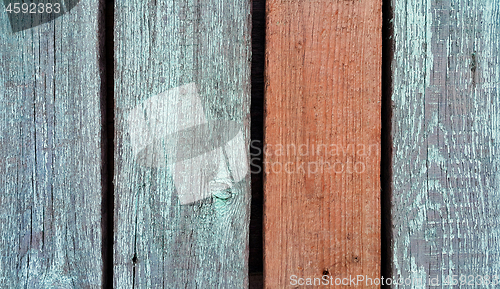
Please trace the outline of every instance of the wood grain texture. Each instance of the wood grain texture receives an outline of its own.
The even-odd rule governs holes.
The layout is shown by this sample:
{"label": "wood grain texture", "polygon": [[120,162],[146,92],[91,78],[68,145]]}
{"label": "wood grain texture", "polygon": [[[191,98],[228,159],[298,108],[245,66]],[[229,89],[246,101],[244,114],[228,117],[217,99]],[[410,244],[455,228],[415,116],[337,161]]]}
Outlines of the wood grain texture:
{"label": "wood grain texture", "polygon": [[[146,151],[145,158],[152,157],[142,166],[133,152],[131,137],[139,132],[134,129],[135,123],[130,121],[130,111],[141,107],[162,93],[171,90],[167,96],[159,97],[168,103],[175,94],[174,89],[186,85],[196,85],[204,116],[209,120],[229,120],[240,125],[244,136],[244,158],[249,145],[250,75],[250,2],[215,0],[149,1],[128,0],[115,2],[115,45],[116,63],[115,86],[116,143],[115,156],[115,257],[114,288],[246,288],[248,284],[248,232],[250,197],[250,175],[235,184],[226,195],[214,194],[193,203],[181,204],[175,175],[178,167],[172,168],[167,160],[163,168],[156,157]],[[166,124],[149,121],[145,124],[148,128],[175,130],[174,114],[195,115],[201,111],[196,105],[179,111],[174,109],[172,115],[156,111],[153,117],[167,119]],[[152,114],[138,114],[138,118],[153,118]],[[207,165],[200,165],[199,170],[203,172],[211,168]],[[178,144],[174,149],[187,151],[183,145]],[[197,185],[203,180],[193,179],[190,184]],[[168,160],[170,155],[161,153]],[[223,125],[220,132],[225,133]],[[165,109],[173,109],[167,105]]]}
{"label": "wood grain texture", "polygon": [[100,83],[98,41],[98,1],[87,0],[81,2],[68,13],[51,22],[16,33],[12,33],[7,15],[3,10],[0,14],[0,119],[2,129],[0,133],[0,253],[0,288],[100,288],[102,267],[100,214],[101,192],[100,131]]}
{"label": "wood grain texture", "polygon": [[335,278],[347,278],[351,275],[365,275],[371,278],[380,277],[380,122],[381,94],[381,1],[301,1],[267,0],[266,82],[265,159],[265,215],[264,219],[265,251],[265,288],[298,288],[290,278],[293,274],[300,278],[320,278],[324,275]]}
{"label": "wood grain texture", "polygon": [[[452,286],[444,284],[446,277],[453,275],[475,275],[489,276],[500,273],[499,236],[500,231],[498,198],[500,185],[498,171],[499,128],[500,40],[500,0],[471,1],[467,0],[423,1],[393,0],[394,18],[393,108],[392,134],[393,142],[393,183],[392,202],[393,228],[392,239],[393,276],[420,278],[430,287],[429,278],[437,278],[433,283],[439,282],[439,288],[498,288],[498,285],[462,285]],[[393,288],[425,288],[416,284]]]}

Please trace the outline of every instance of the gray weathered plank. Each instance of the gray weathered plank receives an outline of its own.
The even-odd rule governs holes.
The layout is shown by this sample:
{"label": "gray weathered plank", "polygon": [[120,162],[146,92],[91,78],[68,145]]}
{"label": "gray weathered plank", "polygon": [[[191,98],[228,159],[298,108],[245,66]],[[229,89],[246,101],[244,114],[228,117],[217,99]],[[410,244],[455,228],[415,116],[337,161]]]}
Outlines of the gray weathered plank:
{"label": "gray weathered plank", "polygon": [[16,33],[12,32],[7,15],[3,7],[0,16],[0,123],[0,232],[0,288],[100,288],[102,267],[101,250],[100,204],[101,200],[100,153],[100,76],[98,64],[98,35],[97,30],[98,0],[87,0],[81,2],[68,13],[51,22]]}
{"label": "gray weathered plank", "polygon": [[[250,67],[250,1],[244,0],[235,1],[213,0],[150,1],[128,0],[115,2],[115,57],[116,61],[115,92],[116,133],[115,138],[115,209],[114,288],[244,288],[248,286],[247,257],[250,192],[246,153],[249,143]],[[212,186],[208,191],[199,185],[211,185],[217,168],[229,171],[230,190],[215,190]],[[217,160],[227,162],[219,166]]]}
{"label": "gray weathered plank", "polygon": [[394,276],[419,278],[428,285],[419,287],[416,279],[413,286],[392,286],[396,288],[427,288],[439,281],[439,288],[452,288],[443,283],[448,276],[458,275],[459,284],[453,288],[496,288],[500,285],[468,285],[472,278],[468,277],[466,286],[460,279],[460,275],[489,276],[500,275],[500,209],[498,202],[500,195],[499,160],[500,138],[500,0],[467,0],[423,1],[393,0],[394,16],[393,110],[392,132],[393,144],[393,175],[392,208],[393,221],[392,272]]}

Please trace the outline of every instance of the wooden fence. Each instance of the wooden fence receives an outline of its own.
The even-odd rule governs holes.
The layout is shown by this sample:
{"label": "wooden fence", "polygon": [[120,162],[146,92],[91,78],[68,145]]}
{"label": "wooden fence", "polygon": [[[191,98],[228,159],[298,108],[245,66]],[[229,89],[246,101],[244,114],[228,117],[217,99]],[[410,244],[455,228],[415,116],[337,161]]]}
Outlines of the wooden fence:
{"label": "wooden fence", "polygon": [[337,288],[498,288],[500,284],[500,177],[499,172],[500,124],[500,0],[363,0],[336,1],[330,0],[212,0],[148,1],[62,0],[26,1],[4,0],[4,11],[0,15],[0,217],[0,288]]}

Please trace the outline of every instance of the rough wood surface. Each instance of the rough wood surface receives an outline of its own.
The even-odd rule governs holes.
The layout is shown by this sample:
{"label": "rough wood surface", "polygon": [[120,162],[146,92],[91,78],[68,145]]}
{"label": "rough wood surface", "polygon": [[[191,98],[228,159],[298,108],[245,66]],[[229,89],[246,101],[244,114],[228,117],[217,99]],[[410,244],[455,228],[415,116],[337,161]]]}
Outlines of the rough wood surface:
{"label": "rough wood surface", "polygon": [[[381,1],[301,1],[267,0],[266,82],[265,159],[265,273],[265,288],[299,288],[291,285],[313,284],[314,279],[326,275],[329,281],[359,275],[376,278],[380,275],[380,113],[381,102]],[[365,287],[361,281],[358,286]]]}
{"label": "rough wood surface", "polygon": [[[447,278],[456,275],[459,283],[455,288],[498,288],[498,284],[481,286],[481,281],[475,276],[490,276],[500,273],[499,238],[500,229],[498,200],[499,194],[499,144],[500,25],[500,0],[471,1],[467,0],[425,1],[393,0],[394,17],[393,110],[392,134],[393,142],[393,181],[392,204],[393,226],[393,276],[423,280],[427,287],[437,284],[439,288],[453,288],[445,283]],[[394,286],[394,288],[425,288],[414,282],[413,286]],[[467,274],[466,285],[459,277]]]}
{"label": "rough wood surface", "polygon": [[97,24],[98,1],[87,0],[81,2],[68,13],[48,23],[16,33],[12,32],[7,13],[2,9],[0,16],[0,199],[0,253],[0,288],[100,288],[102,267],[101,254],[101,212],[100,113],[100,83]]}
{"label": "rough wood surface", "polygon": [[[236,177],[234,159],[243,158],[239,165],[247,166],[249,139],[250,74],[250,2],[214,0],[150,1],[128,0],[115,2],[115,45],[116,63],[115,86],[116,143],[115,156],[115,257],[114,288],[244,288],[248,286],[248,231],[250,196],[250,174]],[[218,167],[218,174],[227,169],[232,183],[228,189],[218,191],[202,187]],[[239,145],[234,151],[223,145],[239,130]],[[227,162],[220,166],[213,162],[218,156],[211,157],[212,149],[221,150]],[[205,143],[202,131],[207,128],[214,143]]]}

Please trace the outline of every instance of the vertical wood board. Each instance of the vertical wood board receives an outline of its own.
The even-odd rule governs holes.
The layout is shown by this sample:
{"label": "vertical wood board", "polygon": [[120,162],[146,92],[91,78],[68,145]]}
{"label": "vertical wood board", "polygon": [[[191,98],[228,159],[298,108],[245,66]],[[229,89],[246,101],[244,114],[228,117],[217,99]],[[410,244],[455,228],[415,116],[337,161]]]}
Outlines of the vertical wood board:
{"label": "vertical wood board", "polygon": [[115,258],[114,287],[119,288],[246,288],[248,284],[248,233],[250,194],[250,177],[248,170],[250,87],[250,2],[217,0],[147,1],[128,0],[116,2],[115,9],[115,113],[116,117],[115,154]]}
{"label": "vertical wood board", "polygon": [[[488,283],[482,284],[477,276],[500,276],[499,236],[500,230],[498,197],[500,188],[499,177],[499,135],[500,33],[500,2],[496,0],[473,1],[459,0],[433,1],[417,1],[393,0],[394,20],[393,104],[392,136],[393,142],[392,215],[393,219],[392,272],[394,277],[413,278],[413,285],[392,286],[396,288],[426,288],[438,284],[437,288],[498,288],[499,278],[496,284]],[[452,275],[457,275],[458,286],[451,286]],[[466,276],[466,284],[462,283],[461,276]]]}
{"label": "vertical wood board", "polygon": [[67,13],[50,22],[18,32],[12,32],[7,13],[2,5],[0,16],[0,125],[0,232],[0,288],[100,288],[102,280],[100,205],[101,201],[101,146],[100,84],[98,40],[98,1],[84,0]]}
{"label": "vertical wood board", "polygon": [[[376,278],[380,275],[380,182],[381,36],[381,1],[299,1],[267,0],[266,80],[266,107],[264,164],[265,168],[265,215],[264,220],[265,250],[265,288],[296,288],[300,285],[314,285],[314,278],[326,278],[329,285],[324,288],[334,288],[335,279],[359,275]],[[359,283],[360,288],[377,288]]]}

